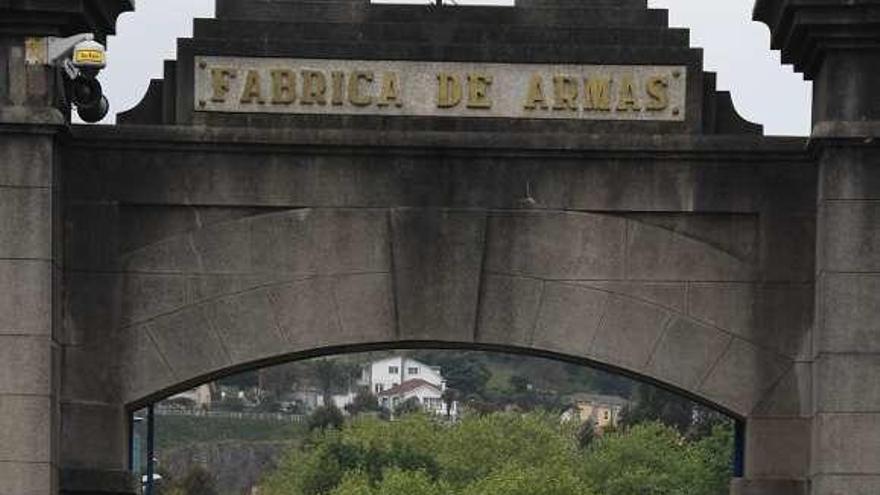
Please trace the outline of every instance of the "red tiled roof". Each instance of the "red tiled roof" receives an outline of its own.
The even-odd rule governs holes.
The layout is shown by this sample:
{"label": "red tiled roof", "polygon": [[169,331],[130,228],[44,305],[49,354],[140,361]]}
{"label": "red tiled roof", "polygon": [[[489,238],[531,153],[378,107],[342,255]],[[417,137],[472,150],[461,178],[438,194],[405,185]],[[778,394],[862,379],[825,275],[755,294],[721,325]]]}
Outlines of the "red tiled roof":
{"label": "red tiled roof", "polygon": [[419,388],[425,386],[432,388],[438,391],[440,390],[438,387],[422,379],[415,378],[417,379],[410,379],[381,392],[377,395],[382,396],[399,395]]}

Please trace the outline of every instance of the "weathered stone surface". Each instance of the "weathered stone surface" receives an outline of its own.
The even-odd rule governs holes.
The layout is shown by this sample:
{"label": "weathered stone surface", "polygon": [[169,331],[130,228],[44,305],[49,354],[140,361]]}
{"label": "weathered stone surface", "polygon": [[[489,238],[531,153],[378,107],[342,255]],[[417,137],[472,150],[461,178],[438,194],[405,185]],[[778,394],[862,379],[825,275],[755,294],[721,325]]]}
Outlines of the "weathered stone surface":
{"label": "weathered stone surface", "polygon": [[148,328],[157,348],[177,377],[196,377],[222,368],[231,364],[229,353],[207,320],[204,306],[191,306],[152,321]]}
{"label": "weathered stone surface", "polygon": [[0,443],[3,449],[4,460],[11,460],[17,462],[49,463],[53,461],[53,432],[54,428],[52,402],[50,396],[24,395],[0,395]]}
{"label": "weathered stone surface", "polygon": [[297,350],[326,344],[325,339],[329,336],[338,334],[341,330],[341,325],[334,287],[336,282],[333,277],[326,278],[312,278],[270,289],[269,297],[273,308],[273,313],[280,329],[284,332],[287,339]]}
{"label": "weathered stone surface", "polygon": [[0,186],[35,187],[49,187],[52,182],[52,167],[47,164],[52,164],[53,154],[53,138],[48,135],[43,135],[23,133],[4,133],[0,137]]}
{"label": "weathered stone surface", "polygon": [[524,275],[549,279],[581,280],[586,279],[621,279],[623,275],[623,250],[625,221],[618,217],[603,215],[572,213],[519,212],[491,216],[489,221],[487,269],[495,272]]}
{"label": "weathered stone surface", "polygon": [[0,461],[0,494],[7,495],[44,495],[48,493],[57,493],[57,482],[56,467],[48,462],[37,463],[31,462]]}
{"label": "weathered stone surface", "polygon": [[387,274],[362,274],[360,275],[347,275],[336,277],[334,289],[334,296],[337,306],[341,332],[337,335],[327,335],[322,337],[330,344],[341,345],[352,343],[386,342],[394,340],[396,333],[396,326],[391,275]]}
{"label": "weathered stone surface", "polygon": [[791,479],[802,479],[808,475],[811,435],[811,423],[810,419],[794,418],[761,418],[751,418],[746,425],[746,471],[751,477],[762,478],[785,477]]}
{"label": "weathered stone surface", "polygon": [[880,328],[877,324],[880,319],[880,274],[853,274],[827,273],[822,276],[820,283],[821,296],[823,301],[821,316],[822,330],[816,338],[818,348],[830,352],[880,352]]}
{"label": "weathered stone surface", "polygon": [[182,275],[174,274],[152,274],[131,273],[121,276],[122,284],[120,323],[124,325],[146,321],[171,312],[183,307],[187,304],[187,278]]}
{"label": "weathered stone surface", "polygon": [[544,285],[542,281],[529,278],[486,274],[482,282],[482,288],[479,319],[476,338],[478,342],[517,346],[525,346],[531,342]]}
{"label": "weathered stone surface", "polygon": [[125,410],[119,405],[112,405],[89,403],[67,402],[61,404],[61,413],[63,417],[61,440],[61,454],[65,461],[65,468],[78,468],[123,470],[126,464],[127,456],[126,446],[128,433],[128,419]]}
{"label": "weathered stone surface", "polygon": [[711,327],[693,321],[677,315],[667,326],[657,345],[653,350],[649,362],[645,369],[646,374],[671,384],[690,390],[696,388],[730,343],[731,336]]}
{"label": "weathered stone surface", "polygon": [[710,281],[750,281],[755,279],[755,267],[746,260],[740,259],[707,243],[655,226],[633,221],[629,225],[626,250],[627,262],[627,277],[631,279],[669,281],[677,280]]}
{"label": "weathered stone surface", "polygon": [[880,230],[865,227],[880,224],[880,204],[866,201],[825,202],[821,211],[823,230],[820,235],[822,246],[821,262],[824,269],[831,271],[848,271],[855,272],[880,271],[880,258],[873,254],[880,251]]}
{"label": "weathered stone surface", "polygon": [[795,362],[792,367],[762,399],[754,411],[755,415],[763,417],[809,417],[814,413],[813,402],[813,375],[811,363],[807,362]]}
{"label": "weathered stone surface", "polygon": [[52,250],[51,191],[46,188],[38,188],[4,187],[0,186],[0,258],[15,258],[48,259],[52,257]]}
{"label": "weathered stone surface", "polygon": [[840,413],[818,413],[814,419],[815,451],[812,462],[814,474],[851,474],[876,475],[880,470],[880,444],[877,440],[880,436],[880,415],[873,413]]}
{"label": "weathered stone surface", "polygon": [[815,493],[824,494],[871,495],[878,493],[880,490],[880,475],[848,475],[844,474],[838,475],[830,474],[828,475],[822,474],[812,476],[811,480]]}
{"label": "weathered stone surface", "polygon": [[14,336],[0,335],[0,394],[22,394],[49,395],[52,391],[51,385],[53,375],[51,349],[51,343],[48,338],[37,336]]}
{"label": "weathered stone surface", "polygon": [[838,354],[824,353],[819,355],[815,362],[815,397],[816,411],[820,413],[834,413],[875,412],[880,411],[880,382],[877,378],[880,374],[880,354]]}
{"label": "weathered stone surface", "polygon": [[593,341],[611,294],[603,291],[566,283],[549,283],[545,284],[540,304],[540,309],[531,344],[538,348],[576,356],[587,353]]}
{"label": "weathered stone surface", "polygon": [[609,299],[600,327],[594,337],[588,353],[594,359],[627,369],[640,371],[645,367],[670,318],[669,312],[659,307],[623,297],[613,297]]}
{"label": "weathered stone surface", "polygon": [[452,341],[456,340],[467,342],[472,340],[475,326],[487,220],[485,213],[441,210],[416,210],[402,209],[391,212],[395,291],[400,339],[427,340],[441,335]]}
{"label": "weathered stone surface", "polygon": [[607,292],[640,300],[657,305],[676,312],[685,313],[687,284],[676,282],[669,283],[665,282],[578,282],[579,285],[596,288]]}
{"label": "weathered stone surface", "polygon": [[46,261],[14,260],[0,260],[0,333],[49,335],[52,322],[52,273],[50,263]]}
{"label": "weathered stone surface", "polygon": [[123,253],[120,259],[120,265],[124,271],[138,273],[197,273],[199,269],[199,262],[190,237],[186,235],[182,235],[161,240],[127,253]]}
{"label": "weathered stone surface", "polygon": [[269,291],[262,289],[216,299],[202,306],[210,325],[217,333],[232,362],[243,363],[273,356],[287,345],[286,338],[278,327],[273,310],[270,305]]}
{"label": "weathered stone surface", "polygon": [[232,222],[209,226],[195,230],[191,235],[192,248],[194,252],[197,265],[195,271],[202,273],[249,273],[252,267],[251,236],[250,224],[245,219]]}
{"label": "weathered stone surface", "polygon": [[157,392],[173,384],[175,376],[169,365],[156,346],[150,333],[149,325],[137,325],[125,329],[120,332],[121,355],[120,366],[123,389],[123,402],[128,403]]}
{"label": "weathered stone surface", "polygon": [[688,292],[688,306],[690,314],[696,318],[731,332],[757,345],[793,358],[809,356],[814,294],[812,285],[769,284],[765,285],[743,284],[691,283]]}
{"label": "weathered stone surface", "polygon": [[786,371],[789,365],[783,358],[763,350],[741,339],[734,338],[731,344],[706,377],[700,387],[700,392],[720,404],[747,416],[764,395]]}

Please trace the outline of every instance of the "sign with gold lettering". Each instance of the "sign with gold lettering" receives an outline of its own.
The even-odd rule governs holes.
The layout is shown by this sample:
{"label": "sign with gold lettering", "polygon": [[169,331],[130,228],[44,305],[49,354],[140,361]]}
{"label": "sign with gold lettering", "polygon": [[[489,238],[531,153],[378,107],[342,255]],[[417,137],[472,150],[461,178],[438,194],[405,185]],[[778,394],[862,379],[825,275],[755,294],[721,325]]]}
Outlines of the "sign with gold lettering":
{"label": "sign with gold lettering", "polygon": [[686,68],[679,66],[571,65],[297,59],[222,57],[196,56],[195,93],[195,110],[206,112],[365,115],[430,116],[601,120],[684,121],[686,95]]}

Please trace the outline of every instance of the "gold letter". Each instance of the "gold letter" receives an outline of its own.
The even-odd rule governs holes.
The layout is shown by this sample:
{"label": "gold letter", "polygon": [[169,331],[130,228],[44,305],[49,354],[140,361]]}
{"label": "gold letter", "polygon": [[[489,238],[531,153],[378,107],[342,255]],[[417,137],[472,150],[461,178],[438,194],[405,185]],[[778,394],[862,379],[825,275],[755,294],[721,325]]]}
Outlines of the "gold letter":
{"label": "gold letter", "polygon": [[260,75],[258,71],[254,70],[249,70],[247,76],[245,85],[240,102],[243,104],[253,103],[254,98],[260,104],[264,104],[265,102],[262,97]]}
{"label": "gold letter", "polygon": [[585,80],[584,110],[593,110],[610,111],[610,80],[606,78],[593,78]]}
{"label": "gold letter", "polygon": [[623,76],[619,94],[619,99],[617,107],[617,111],[640,111],[641,107],[638,100],[635,85],[631,76]]}
{"label": "gold letter", "polygon": [[533,74],[529,83],[524,109],[528,110],[532,110],[539,108],[546,110],[548,109],[548,105],[547,105],[543,90],[543,82],[541,74]]}
{"label": "gold letter", "polygon": [[451,108],[457,106],[460,102],[462,98],[461,84],[455,75],[447,73],[441,73],[437,75],[438,83],[437,108]]}
{"label": "gold letter", "polygon": [[650,99],[646,107],[647,110],[652,111],[660,111],[666,109],[668,105],[668,78],[663,76],[657,76],[649,78],[647,85],[647,93]]}
{"label": "gold letter", "polygon": [[217,68],[211,70],[213,95],[210,101],[221,103],[225,102],[226,96],[229,91],[229,79],[235,77],[235,72],[230,69]]}
{"label": "gold letter", "polygon": [[331,104],[335,106],[339,106],[344,104],[344,78],[345,76],[343,72],[333,71],[331,74],[332,85],[331,100]]}
{"label": "gold letter", "polygon": [[302,71],[303,85],[300,99],[300,103],[306,105],[316,104],[325,105],[326,101],[325,95],[326,91],[326,78],[322,72],[309,70]]}
{"label": "gold letter", "polygon": [[488,95],[488,91],[493,81],[492,76],[478,73],[472,73],[467,75],[468,83],[468,95],[467,108],[478,109],[490,109],[492,106],[492,102]]}
{"label": "gold letter", "polygon": [[567,110],[578,111],[577,101],[578,95],[578,86],[574,79],[566,76],[560,76],[558,75],[554,77],[554,101],[553,110]]}
{"label": "gold letter", "polygon": [[295,98],[295,75],[291,70],[279,69],[270,71],[272,82],[272,104],[291,104]]}
{"label": "gold letter", "polygon": [[348,96],[350,104],[357,106],[369,106],[372,102],[372,98],[369,94],[360,94],[360,81],[364,81],[370,84],[373,80],[373,73],[371,72],[353,71],[350,76],[348,83]]}
{"label": "gold letter", "polygon": [[398,81],[397,74],[392,72],[387,72],[383,74],[381,92],[376,106],[383,107],[387,106],[393,103],[397,107],[403,107],[403,102],[399,101]]}

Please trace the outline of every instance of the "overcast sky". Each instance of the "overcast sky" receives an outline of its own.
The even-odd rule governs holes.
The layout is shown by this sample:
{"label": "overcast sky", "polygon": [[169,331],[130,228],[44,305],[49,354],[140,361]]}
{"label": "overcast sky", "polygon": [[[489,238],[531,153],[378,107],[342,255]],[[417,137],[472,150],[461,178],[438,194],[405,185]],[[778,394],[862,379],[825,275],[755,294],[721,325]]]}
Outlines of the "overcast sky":
{"label": "overcast sky", "polygon": [[[704,48],[706,70],[718,72],[719,89],[731,91],[737,110],[747,119],[764,125],[767,135],[808,135],[810,127],[810,83],[806,82],[788,66],[779,65],[779,53],[769,50],[769,32],[764,25],[751,21],[751,11],[755,0],[648,0],[651,8],[667,8],[670,12],[670,22],[673,27],[688,27],[691,31],[691,46]],[[161,78],[163,60],[175,58],[176,38],[191,36],[193,17],[213,17],[213,0],[138,0],[136,12],[122,15],[117,24],[118,35],[108,40],[108,67],[100,77],[111,104],[111,114],[129,109],[140,101],[151,78]],[[470,3],[466,0],[457,0],[459,4]],[[505,0],[481,0],[486,3]]]}

